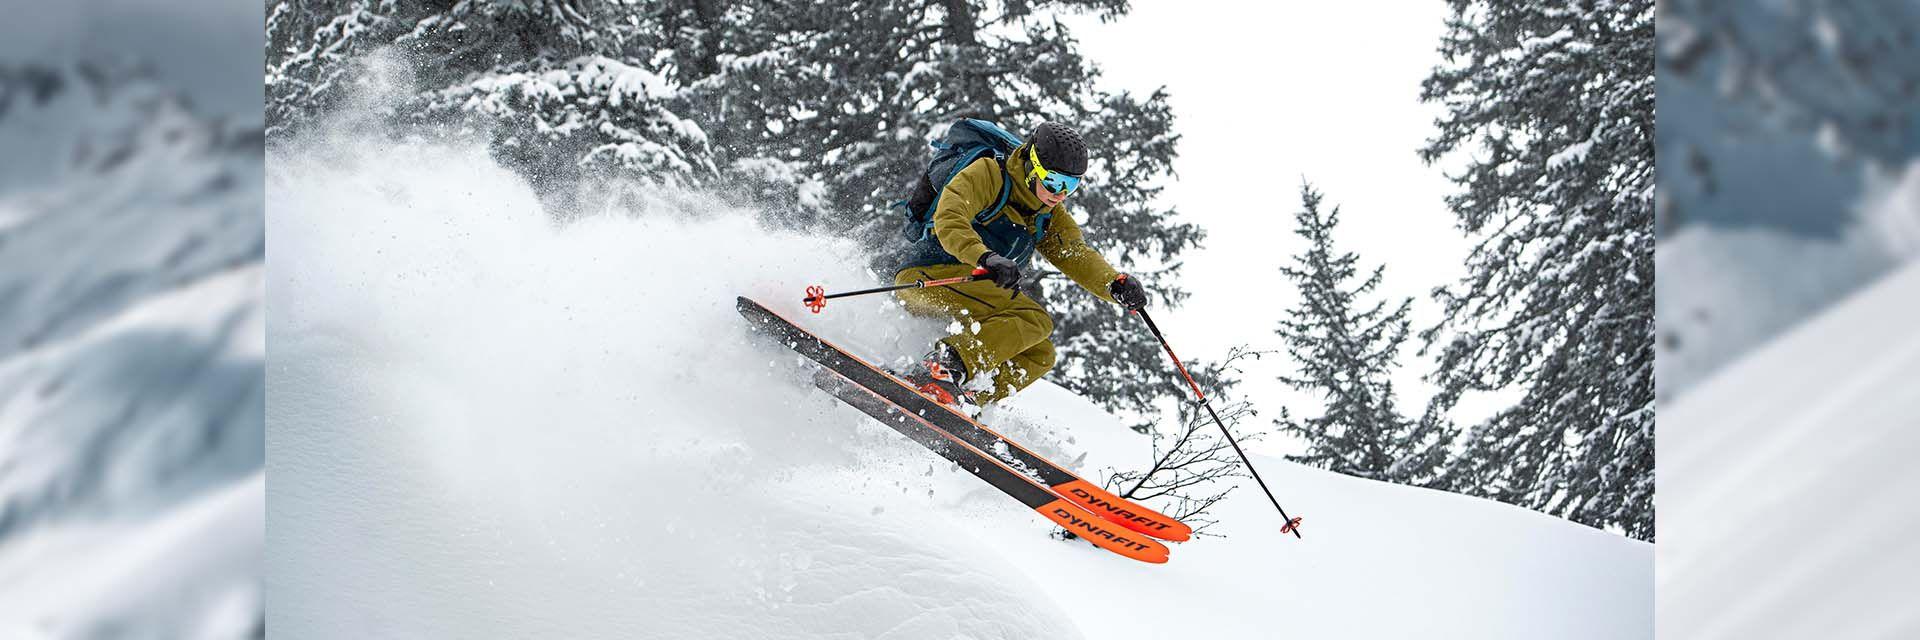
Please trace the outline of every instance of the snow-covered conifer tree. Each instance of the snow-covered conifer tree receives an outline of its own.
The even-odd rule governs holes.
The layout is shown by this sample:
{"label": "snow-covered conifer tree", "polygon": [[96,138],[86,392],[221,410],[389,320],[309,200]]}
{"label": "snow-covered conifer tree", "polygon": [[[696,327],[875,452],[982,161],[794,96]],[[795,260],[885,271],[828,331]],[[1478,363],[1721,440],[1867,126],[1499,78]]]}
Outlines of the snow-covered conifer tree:
{"label": "snow-covered conifer tree", "polygon": [[1433,379],[1443,387],[1435,404],[1444,409],[1469,391],[1502,389],[1519,392],[1516,401],[1465,432],[1459,454],[1445,469],[1450,487],[1652,540],[1654,533],[1654,260],[1654,1],[1629,0],[1589,6],[1453,0],[1441,64],[1425,82],[1423,97],[1448,109],[1421,156],[1444,166],[1460,155],[1465,170],[1451,177],[1462,190],[1448,198],[1463,231],[1478,239],[1461,282],[1435,291],[1445,319],[1421,335],[1440,358]]}
{"label": "snow-covered conifer tree", "polygon": [[1307,241],[1307,248],[1279,271],[1298,288],[1300,299],[1275,330],[1298,365],[1296,374],[1280,377],[1291,388],[1317,393],[1326,403],[1319,417],[1297,419],[1285,409],[1276,422],[1283,432],[1307,442],[1306,453],[1288,456],[1290,460],[1355,476],[1409,484],[1428,484],[1445,454],[1445,437],[1429,422],[1410,420],[1400,414],[1390,376],[1396,367],[1399,349],[1408,337],[1410,297],[1389,308],[1385,299],[1368,304],[1363,298],[1377,291],[1385,272],[1381,265],[1356,284],[1358,254],[1338,252],[1333,237],[1339,221],[1339,209],[1321,211],[1322,195],[1309,185],[1302,185],[1302,209],[1295,214],[1295,233]]}
{"label": "snow-covered conifer tree", "polygon": [[445,6],[365,0],[319,3],[286,0],[271,7],[268,16],[268,120],[271,134],[283,135],[336,108],[356,86],[365,91],[366,57],[383,50],[401,59],[412,82],[387,108],[396,122],[416,125],[412,131],[485,132],[502,163],[521,172],[559,210],[571,210],[577,185],[581,179],[614,177],[666,185],[696,185],[715,176],[706,133],[699,124],[674,112],[677,90],[654,67],[655,41],[632,5],[587,0],[522,2],[467,0]]}

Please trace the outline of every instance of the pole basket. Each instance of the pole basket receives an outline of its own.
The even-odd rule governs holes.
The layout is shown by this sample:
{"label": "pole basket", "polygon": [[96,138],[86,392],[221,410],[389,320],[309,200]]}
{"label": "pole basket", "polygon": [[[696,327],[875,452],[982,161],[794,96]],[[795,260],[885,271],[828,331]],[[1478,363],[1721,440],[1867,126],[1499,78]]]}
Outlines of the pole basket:
{"label": "pole basket", "polygon": [[813,313],[820,314],[826,303],[824,288],[818,285],[807,286],[805,290],[807,295],[803,300],[803,304]]}
{"label": "pole basket", "polygon": [[1287,522],[1279,531],[1283,534],[1294,532],[1299,527],[1302,521],[1302,517],[1294,517]]}

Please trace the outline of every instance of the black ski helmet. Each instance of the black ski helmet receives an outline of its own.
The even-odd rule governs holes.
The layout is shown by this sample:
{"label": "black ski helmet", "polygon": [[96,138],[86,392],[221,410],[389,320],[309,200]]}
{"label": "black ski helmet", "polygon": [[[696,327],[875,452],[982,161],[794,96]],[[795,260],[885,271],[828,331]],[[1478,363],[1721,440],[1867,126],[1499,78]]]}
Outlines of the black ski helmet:
{"label": "black ski helmet", "polygon": [[1078,177],[1084,175],[1088,164],[1087,148],[1078,132],[1066,125],[1054,122],[1044,122],[1038,126],[1028,138],[1045,169]]}

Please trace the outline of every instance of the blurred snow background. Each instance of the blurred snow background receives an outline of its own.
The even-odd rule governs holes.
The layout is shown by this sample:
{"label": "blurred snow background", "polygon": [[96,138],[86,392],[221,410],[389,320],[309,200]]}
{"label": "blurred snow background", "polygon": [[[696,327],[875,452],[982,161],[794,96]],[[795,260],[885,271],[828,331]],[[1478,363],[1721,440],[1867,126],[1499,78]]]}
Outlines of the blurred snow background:
{"label": "blurred snow background", "polygon": [[1920,2],[1839,0],[1757,3],[1678,0],[1661,4],[1658,69],[1660,212],[1657,306],[1660,340],[1658,631],[1679,638],[1916,637],[1920,623],[1904,595],[1920,591],[1920,549],[1905,532],[1920,524],[1911,492],[1920,482],[1912,461],[1920,454],[1920,364],[1915,317],[1920,307],[1920,69]]}
{"label": "blurred snow background", "polygon": [[0,637],[257,637],[264,634],[260,574],[264,521],[263,420],[264,403],[263,194],[258,7],[208,2],[7,3],[0,27]]}
{"label": "blurred snow background", "polygon": [[1751,3],[1681,0],[1661,5],[1658,68],[1658,168],[1661,186],[1658,310],[1660,318],[1659,384],[1662,398],[1671,400],[1733,360],[1920,254],[1920,38],[1920,1],[1842,1]]}

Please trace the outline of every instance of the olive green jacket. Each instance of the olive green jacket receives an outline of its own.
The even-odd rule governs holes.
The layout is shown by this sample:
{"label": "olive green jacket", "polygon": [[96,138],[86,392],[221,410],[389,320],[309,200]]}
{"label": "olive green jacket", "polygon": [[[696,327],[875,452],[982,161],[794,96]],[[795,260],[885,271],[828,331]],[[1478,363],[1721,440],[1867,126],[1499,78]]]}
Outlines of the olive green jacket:
{"label": "olive green jacket", "polygon": [[[992,157],[977,160],[958,173],[943,189],[933,215],[933,233],[945,251],[971,265],[976,265],[988,248],[972,227],[974,215],[998,200],[1003,176],[1010,174],[1015,181],[1009,191],[1009,202],[999,213],[1031,232],[1033,222],[1012,205],[1015,201],[1026,210],[1042,210],[1042,203],[1024,179],[1029,169],[1025,145],[1010,155],[1006,174]],[[1098,252],[1086,244],[1080,229],[1063,204],[1052,208],[1045,235],[1036,248],[1048,261],[1082,287],[1103,299],[1112,302],[1108,286],[1119,274]]]}

